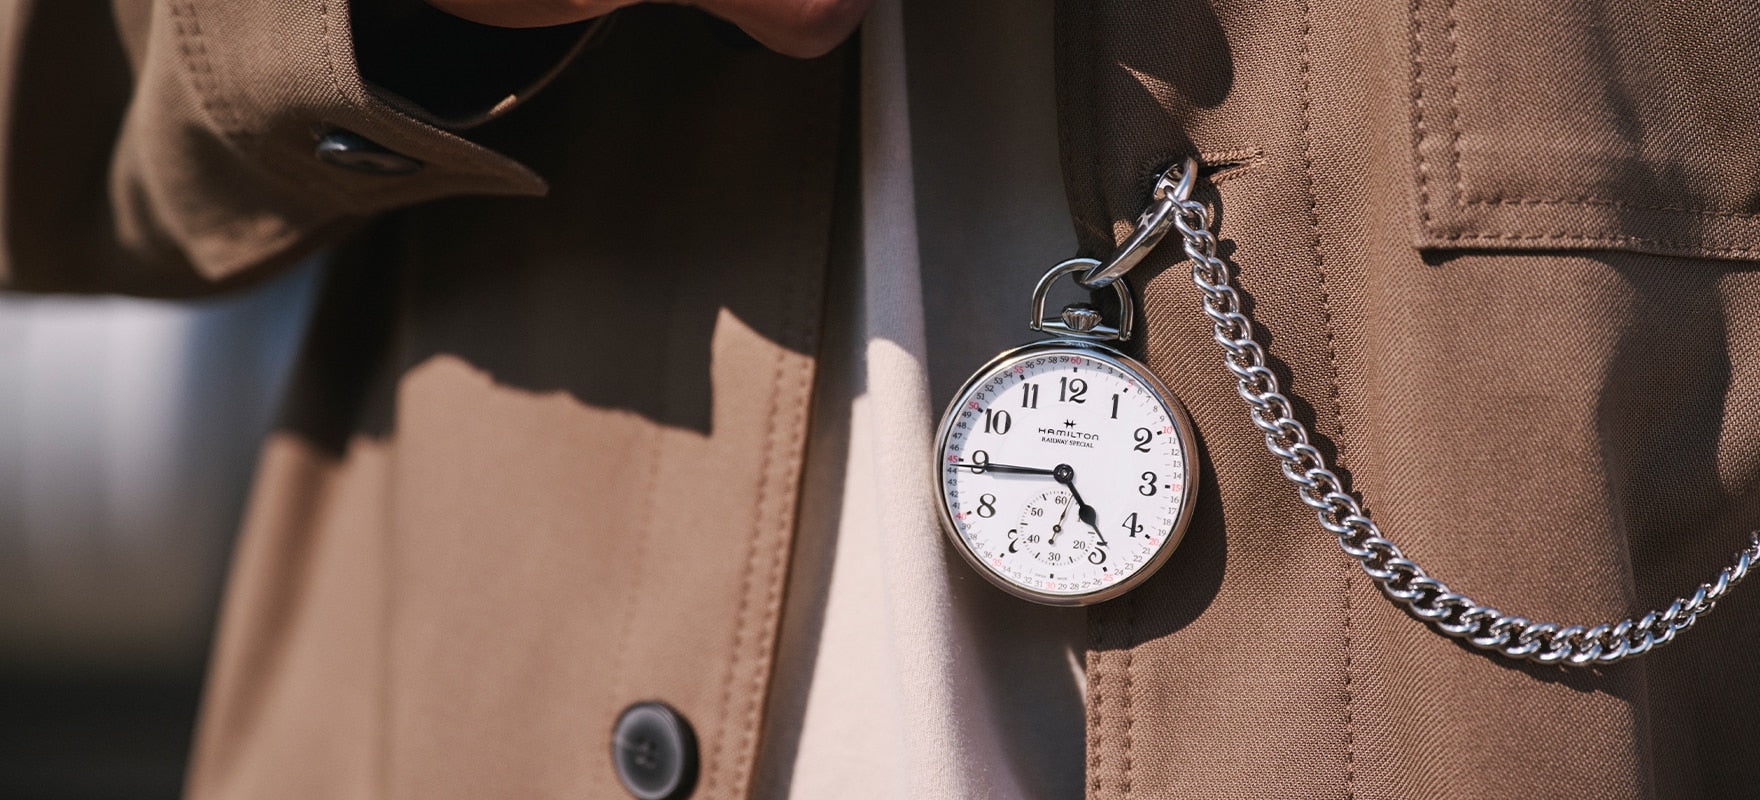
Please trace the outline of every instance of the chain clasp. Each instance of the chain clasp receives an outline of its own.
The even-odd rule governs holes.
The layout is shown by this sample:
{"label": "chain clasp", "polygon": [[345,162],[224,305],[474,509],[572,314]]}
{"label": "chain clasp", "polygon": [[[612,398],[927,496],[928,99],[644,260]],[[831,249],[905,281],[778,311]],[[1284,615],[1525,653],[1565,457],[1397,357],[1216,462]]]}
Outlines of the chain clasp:
{"label": "chain clasp", "polygon": [[1196,159],[1189,157],[1169,168],[1158,177],[1153,190],[1153,204],[1140,215],[1131,236],[1106,260],[1075,279],[1079,284],[1091,290],[1098,290],[1112,284],[1138,264],[1165,236],[1181,205],[1189,200],[1198,171]]}

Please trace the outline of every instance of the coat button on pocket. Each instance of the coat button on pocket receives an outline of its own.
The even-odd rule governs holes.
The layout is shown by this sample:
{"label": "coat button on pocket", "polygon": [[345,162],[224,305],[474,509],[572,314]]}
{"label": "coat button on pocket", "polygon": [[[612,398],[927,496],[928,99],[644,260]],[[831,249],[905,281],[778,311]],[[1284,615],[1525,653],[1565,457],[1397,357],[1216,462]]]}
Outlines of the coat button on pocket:
{"label": "coat button on pocket", "polygon": [[624,788],[639,800],[681,800],[691,794],[697,775],[697,755],[695,738],[687,721],[673,709],[659,702],[642,702],[625,709],[617,719],[612,736],[612,758],[616,773]]}
{"label": "coat button on pocket", "polygon": [[327,133],[320,138],[315,149],[315,156],[325,163],[358,172],[382,175],[407,175],[420,170],[423,166],[421,162],[386,148],[353,132],[338,130]]}

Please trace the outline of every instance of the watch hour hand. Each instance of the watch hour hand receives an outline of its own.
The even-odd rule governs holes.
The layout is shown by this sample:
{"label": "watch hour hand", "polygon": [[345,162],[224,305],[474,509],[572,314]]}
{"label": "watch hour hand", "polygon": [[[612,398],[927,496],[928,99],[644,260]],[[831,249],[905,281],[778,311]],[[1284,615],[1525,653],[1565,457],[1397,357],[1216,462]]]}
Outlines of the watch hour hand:
{"label": "watch hour hand", "polygon": [[1092,506],[1082,505],[1078,513],[1081,521],[1091,527],[1094,531],[1099,544],[1103,546],[1109,546],[1100,530],[1097,520],[1097,515]]}

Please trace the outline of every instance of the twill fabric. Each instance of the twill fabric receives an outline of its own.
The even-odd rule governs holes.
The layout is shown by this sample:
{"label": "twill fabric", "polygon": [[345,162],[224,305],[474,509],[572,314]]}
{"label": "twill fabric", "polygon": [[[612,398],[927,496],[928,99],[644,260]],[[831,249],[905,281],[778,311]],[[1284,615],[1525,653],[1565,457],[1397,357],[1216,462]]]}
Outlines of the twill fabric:
{"label": "twill fabric", "polygon": [[[840,436],[818,412],[844,413],[880,487],[860,502],[924,496],[891,443],[919,437],[951,372],[930,331],[948,330],[947,297],[982,297],[984,268],[934,263],[957,291],[921,279],[909,249],[938,247],[934,181],[889,163],[934,133],[859,117],[862,64],[905,86],[904,66],[851,46],[805,62],[778,56],[696,10],[638,6],[601,23],[519,34],[457,27],[410,2],[0,1],[0,281],[8,290],[193,296],[246,286],[326,248],[332,261],[284,412],[265,448],[236,550],[189,780],[191,798],[623,796],[609,758],[612,720],[631,703],[663,699],[694,726],[703,767],[694,798],[765,797],[777,790],[778,692],[802,692],[798,630],[817,612],[801,564],[830,557],[811,494],[836,495],[808,451]],[[1760,116],[1760,10],[1631,0],[1294,2],[1059,0],[1043,53],[1054,62],[1061,175],[1078,251],[1099,257],[1124,240],[1160,170],[1191,154],[1206,164],[1200,190],[1275,369],[1319,443],[1394,542],[1452,588],[1512,614],[1589,625],[1659,608],[1717,572],[1760,523]],[[901,574],[929,589],[924,608],[839,606],[835,619],[878,619],[882,644],[830,637],[860,653],[896,654],[918,639],[947,647],[888,672],[954,678],[934,691],[906,693],[887,719],[924,721],[924,742],[900,744],[910,774],[865,772],[838,796],[1065,796],[1065,783],[1019,767],[1061,737],[1002,724],[965,728],[969,704],[1014,704],[1003,684],[1039,680],[1058,665],[1086,696],[1066,721],[1042,708],[1031,724],[1086,727],[1084,791],[1089,798],[1720,798],[1748,794],[1748,755],[1760,738],[1760,588],[1744,586],[1673,645],[1629,664],[1575,671],[1512,662],[1442,637],[1386,600],[1301,503],[1252,427],[1172,239],[1129,276],[1142,307],[1139,353],[1193,414],[1204,465],[1195,522],[1165,569],[1125,598],[1041,624],[1040,649],[1014,662],[984,647],[987,616],[936,631],[934,608],[1003,608],[1005,597],[959,605],[978,580],[895,539],[873,543],[903,566],[871,584],[894,604]],[[347,130],[421,165],[408,176],[351,171],[313,156],[320,139]],[[825,374],[851,352],[898,385],[865,398]],[[901,192],[907,221],[862,238],[840,227]],[[1077,614],[1079,677],[1045,655]],[[828,736],[850,719],[808,710],[806,732]],[[1009,606],[1003,627],[1033,628],[1038,608]],[[997,318],[1017,314],[1016,294],[997,293]],[[935,15],[933,4],[904,4],[902,21]],[[923,512],[882,509],[919,531]],[[836,675],[865,674],[846,652]]]}

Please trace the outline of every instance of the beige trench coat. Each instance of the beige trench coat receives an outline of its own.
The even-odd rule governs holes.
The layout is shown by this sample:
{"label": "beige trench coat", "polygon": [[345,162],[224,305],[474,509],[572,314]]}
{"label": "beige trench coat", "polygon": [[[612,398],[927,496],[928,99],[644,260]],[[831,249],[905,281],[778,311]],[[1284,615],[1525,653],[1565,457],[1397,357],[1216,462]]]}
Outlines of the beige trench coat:
{"label": "beige trench coat", "polygon": [[[639,10],[583,49],[586,27],[513,37],[423,28],[400,7],[359,19],[336,0],[84,4],[11,0],[4,7],[3,279],[12,289],[192,294],[246,283],[325,244],[340,248],[287,413],[267,449],[232,577],[191,783],[194,797],[618,795],[605,752],[610,720],[631,701],[663,697],[694,722],[704,755],[699,798],[750,794],[800,486],[840,148],[847,146],[849,54],[801,63],[769,54],[684,11]],[[1760,517],[1760,281],[1748,264],[1760,246],[1760,25],[1753,10],[1585,0],[1532,9],[1486,0],[1059,4],[1057,51],[1065,180],[1083,249],[1103,253],[1129,229],[1155,170],[1190,152],[1217,168],[1205,192],[1277,370],[1368,506],[1401,547],[1459,591],[1530,617],[1591,624],[1661,605],[1718,570]],[[1087,790],[1091,797],[1729,797],[1743,794],[1757,733],[1760,604],[1738,593],[1675,645],[1639,662],[1578,673],[1505,662],[1444,639],[1389,604],[1287,490],[1220,369],[1183,266],[1167,248],[1132,275],[1147,317],[1143,356],[1193,411],[1206,463],[1196,522],[1177,556],[1152,583],[1089,617]],[[385,149],[317,157],[344,130]]]}

